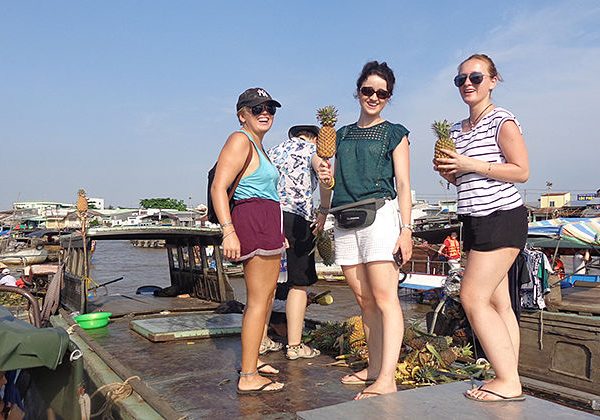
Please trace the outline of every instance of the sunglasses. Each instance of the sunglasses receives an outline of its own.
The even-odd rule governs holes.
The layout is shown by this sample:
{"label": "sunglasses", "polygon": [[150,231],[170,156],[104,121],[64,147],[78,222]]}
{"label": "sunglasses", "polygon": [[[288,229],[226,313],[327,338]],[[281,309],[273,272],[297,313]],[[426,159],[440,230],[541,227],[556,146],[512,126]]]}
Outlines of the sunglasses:
{"label": "sunglasses", "polygon": [[261,114],[266,110],[267,113],[271,115],[275,115],[276,111],[276,106],[272,104],[263,104],[265,103],[253,106],[250,108],[252,115],[257,116]]}
{"label": "sunglasses", "polygon": [[384,100],[390,97],[391,95],[387,90],[381,89],[375,90],[371,87],[370,87],[365,86],[360,88],[360,93],[366,97],[370,97],[374,94],[376,94],[377,98]]}
{"label": "sunglasses", "polygon": [[479,72],[473,72],[469,74],[461,74],[457,75],[454,79],[454,83],[456,87],[460,87],[463,86],[467,79],[467,78],[474,84],[481,84],[485,75],[483,73]]}

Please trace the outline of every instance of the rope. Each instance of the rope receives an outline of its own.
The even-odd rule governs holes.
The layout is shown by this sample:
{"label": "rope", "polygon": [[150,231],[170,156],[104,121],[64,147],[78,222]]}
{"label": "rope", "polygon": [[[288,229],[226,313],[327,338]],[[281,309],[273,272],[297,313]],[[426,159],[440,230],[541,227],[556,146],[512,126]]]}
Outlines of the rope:
{"label": "rope", "polygon": [[105,389],[108,389],[104,395],[106,400],[97,412],[93,413],[90,418],[94,418],[102,415],[104,419],[106,414],[110,411],[112,405],[130,396],[133,392],[133,388],[127,383],[131,380],[136,379],[141,380],[139,376],[131,376],[123,382],[117,382],[104,385],[99,388],[90,396],[90,400],[93,400],[95,396]]}
{"label": "rope", "polygon": [[544,327],[543,320],[543,312],[541,309],[539,312],[539,324],[538,339],[539,349],[543,351],[543,331]]}

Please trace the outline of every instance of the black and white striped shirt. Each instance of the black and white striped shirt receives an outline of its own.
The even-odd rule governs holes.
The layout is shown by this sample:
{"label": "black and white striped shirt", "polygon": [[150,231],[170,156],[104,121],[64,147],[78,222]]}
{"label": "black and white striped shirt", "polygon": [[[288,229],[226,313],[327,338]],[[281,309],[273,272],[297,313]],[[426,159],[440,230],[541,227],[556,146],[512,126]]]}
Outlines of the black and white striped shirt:
{"label": "black and white striped shirt", "polygon": [[[488,178],[475,172],[468,172],[456,176],[456,184],[458,195],[458,203],[457,214],[479,217],[488,215],[497,210],[509,210],[521,206],[523,201],[516,187],[511,183]],[[498,138],[501,126],[505,121],[514,121],[521,132],[520,124],[512,113],[505,109],[497,107],[481,119],[472,130],[463,132],[461,122],[455,123],[451,130],[451,137],[455,143],[457,152],[463,155],[491,163],[507,163],[498,143]]]}

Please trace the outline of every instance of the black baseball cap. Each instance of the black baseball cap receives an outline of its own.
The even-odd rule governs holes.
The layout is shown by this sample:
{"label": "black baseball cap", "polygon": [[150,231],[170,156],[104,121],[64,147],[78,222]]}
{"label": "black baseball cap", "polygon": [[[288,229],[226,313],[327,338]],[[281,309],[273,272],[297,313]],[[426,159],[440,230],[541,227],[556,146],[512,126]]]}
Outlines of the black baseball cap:
{"label": "black baseball cap", "polygon": [[271,103],[277,107],[281,107],[280,103],[272,98],[270,94],[263,88],[249,88],[240,95],[237,102],[236,109],[238,111],[244,107],[252,107],[267,102]]}
{"label": "black baseball cap", "polygon": [[318,136],[319,131],[319,127],[314,125],[295,125],[297,126],[293,126],[289,129],[288,134],[289,138],[296,137],[297,137],[298,133],[302,132],[303,131],[307,131],[312,133],[316,136]]}

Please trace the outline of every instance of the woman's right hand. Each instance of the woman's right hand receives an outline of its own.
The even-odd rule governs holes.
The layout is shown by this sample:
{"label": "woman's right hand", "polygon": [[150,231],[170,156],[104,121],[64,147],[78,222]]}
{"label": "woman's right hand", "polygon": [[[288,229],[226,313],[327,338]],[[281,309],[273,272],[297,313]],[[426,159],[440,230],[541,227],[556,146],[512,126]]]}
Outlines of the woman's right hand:
{"label": "woman's right hand", "polygon": [[225,233],[222,244],[223,252],[224,257],[230,260],[238,260],[241,255],[241,247],[239,239],[235,231]]}

